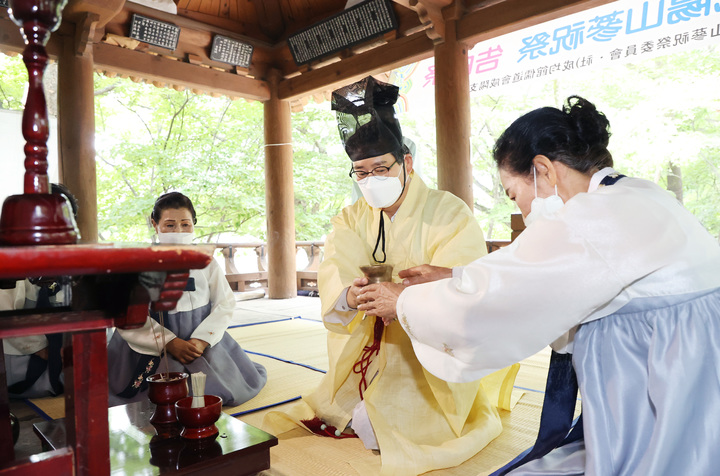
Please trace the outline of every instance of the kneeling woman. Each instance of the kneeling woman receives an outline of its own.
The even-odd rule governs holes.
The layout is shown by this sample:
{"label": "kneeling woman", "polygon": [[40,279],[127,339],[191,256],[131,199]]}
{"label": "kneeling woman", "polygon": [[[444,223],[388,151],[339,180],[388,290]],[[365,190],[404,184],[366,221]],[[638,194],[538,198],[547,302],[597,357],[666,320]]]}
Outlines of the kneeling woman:
{"label": "kneeling woman", "polygon": [[[169,371],[202,372],[207,375],[205,393],[220,396],[224,405],[239,405],[249,400],[259,393],[267,379],[266,370],[262,365],[252,362],[235,340],[226,332],[235,304],[234,296],[219,265],[213,260],[205,269],[191,270],[188,284],[174,311],[166,312],[162,322],[157,312],[151,312],[145,325],[141,328],[129,330],[116,329],[110,341],[108,349],[109,373],[109,406],[141,400],[147,396],[146,376],[165,371],[164,365],[160,368],[160,358],[163,342],[167,345]],[[197,215],[189,198],[178,192],[171,192],[158,197],[151,216],[160,243],[190,244]]]}

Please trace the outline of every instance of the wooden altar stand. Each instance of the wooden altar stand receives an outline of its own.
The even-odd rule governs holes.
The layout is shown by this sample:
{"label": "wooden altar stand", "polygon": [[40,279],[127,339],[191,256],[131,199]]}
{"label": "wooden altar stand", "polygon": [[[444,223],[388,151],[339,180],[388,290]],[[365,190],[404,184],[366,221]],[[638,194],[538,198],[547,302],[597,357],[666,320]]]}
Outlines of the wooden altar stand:
{"label": "wooden altar stand", "polygon": [[[51,422],[56,430],[62,428],[62,442],[46,438],[53,450],[15,461],[10,422],[4,358],[0,353],[0,475],[55,475],[101,476],[110,474],[110,429],[116,427],[108,421],[108,397],[106,329],[112,327],[129,328],[141,326],[146,321],[149,305],[159,311],[173,310],[186,285],[189,269],[199,269],[207,266],[212,258],[213,247],[181,246],[49,245],[51,246],[0,247],[0,280],[10,281],[33,277],[73,276],[73,299],[70,307],[50,309],[0,312],[0,345],[2,338],[53,333],[65,333],[63,353],[66,417],[61,421]],[[276,440],[268,434],[263,442],[269,467],[269,448]],[[256,444],[260,440],[251,438],[240,441],[247,447]],[[211,444],[207,452],[218,450]],[[125,425],[129,428],[131,423],[126,420]]]}

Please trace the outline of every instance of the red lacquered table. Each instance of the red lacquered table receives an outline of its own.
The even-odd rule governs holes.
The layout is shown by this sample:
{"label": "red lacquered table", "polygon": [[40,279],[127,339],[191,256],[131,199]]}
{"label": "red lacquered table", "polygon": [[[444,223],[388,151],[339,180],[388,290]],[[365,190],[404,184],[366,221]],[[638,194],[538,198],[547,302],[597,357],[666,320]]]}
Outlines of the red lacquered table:
{"label": "red lacquered table", "polygon": [[188,270],[205,268],[212,259],[213,247],[195,246],[156,246],[136,245],[77,245],[0,247],[0,280],[7,281],[36,277],[72,276],[73,280],[73,297],[70,307],[52,309],[0,312],[0,346],[2,338],[62,332],[66,335],[63,352],[66,416],[64,420],[65,446],[21,460],[15,460],[10,423],[4,357],[0,352],[0,475],[63,475],[100,476],[110,474],[106,329],[112,327],[129,328],[141,326],[146,320],[149,306],[156,310],[170,310],[174,308],[187,282]]}
{"label": "red lacquered table", "polygon": [[[155,406],[147,400],[109,408],[109,432],[111,471],[113,475],[121,476],[192,475],[211,474],[241,476],[252,475],[270,467],[270,448],[278,444],[276,437],[223,413],[216,424],[219,434],[214,438],[195,440],[184,439],[180,435],[182,428],[178,423],[157,425],[149,421]],[[66,434],[62,419],[34,424],[34,430],[48,449],[58,449],[66,446]]]}

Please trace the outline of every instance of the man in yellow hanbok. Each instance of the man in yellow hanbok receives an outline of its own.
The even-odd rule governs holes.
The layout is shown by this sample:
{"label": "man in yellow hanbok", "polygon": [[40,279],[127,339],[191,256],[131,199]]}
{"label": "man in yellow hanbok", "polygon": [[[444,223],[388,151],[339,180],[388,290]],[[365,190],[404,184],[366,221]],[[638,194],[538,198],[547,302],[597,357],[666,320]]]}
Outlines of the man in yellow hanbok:
{"label": "man in yellow hanbok", "polygon": [[402,131],[393,109],[399,89],[369,77],[333,93],[333,109],[337,112],[340,135],[353,166],[351,174],[364,196],[333,219],[333,230],[326,240],[324,258],[319,270],[319,287],[323,319],[328,332],[329,370],[316,390],[283,415],[286,423],[276,413],[266,418],[266,429],[281,431],[289,429],[288,422],[302,423],[318,433],[341,437],[356,433],[367,448],[379,450],[382,461],[382,475],[415,475],[435,469],[456,466],[474,455],[500,434],[502,428],[497,408],[509,409],[510,394],[518,366],[502,370],[484,379],[468,383],[449,383],[435,377],[423,369],[414,354],[410,340],[396,321],[384,328],[381,320],[357,311],[356,295],[367,282],[360,266],[382,263],[393,266],[393,281],[400,282],[399,271],[425,263],[448,267],[466,265],[487,253],[482,231],[465,203],[450,193],[429,189],[413,170],[413,158],[403,141]]}

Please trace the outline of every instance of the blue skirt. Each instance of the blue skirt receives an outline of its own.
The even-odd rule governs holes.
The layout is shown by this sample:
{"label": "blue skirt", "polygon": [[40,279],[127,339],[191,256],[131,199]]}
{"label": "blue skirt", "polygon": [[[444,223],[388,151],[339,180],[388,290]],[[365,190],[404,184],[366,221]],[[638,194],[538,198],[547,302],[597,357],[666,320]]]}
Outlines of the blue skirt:
{"label": "blue skirt", "polygon": [[543,458],[529,463],[510,473],[514,475],[651,475],[716,474],[720,465],[720,310],[720,289],[690,295],[636,299],[612,315],[580,326],[575,337],[573,361],[581,393],[584,425],[584,440],[556,449]]}

